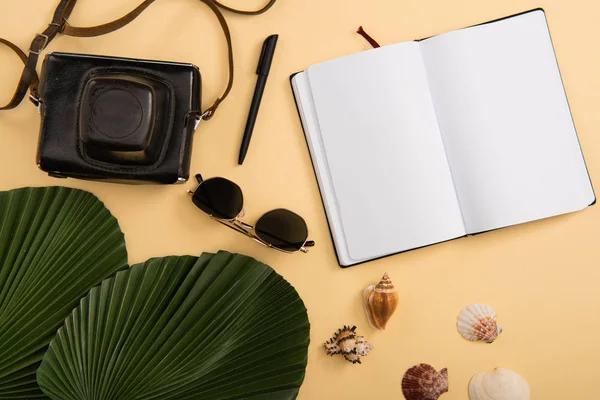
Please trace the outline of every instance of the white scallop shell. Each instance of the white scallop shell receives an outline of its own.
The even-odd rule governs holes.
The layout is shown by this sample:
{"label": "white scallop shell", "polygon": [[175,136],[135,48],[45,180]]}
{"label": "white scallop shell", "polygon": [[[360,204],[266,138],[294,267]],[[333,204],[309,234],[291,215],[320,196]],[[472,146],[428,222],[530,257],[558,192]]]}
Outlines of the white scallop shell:
{"label": "white scallop shell", "polygon": [[462,310],[458,317],[457,324],[458,331],[466,339],[472,341],[483,341],[491,344],[498,336],[502,332],[502,328],[497,325],[496,314],[490,306],[486,304],[473,304]]}
{"label": "white scallop shell", "polygon": [[498,368],[494,370],[482,372],[475,375],[471,380],[469,387],[469,396],[470,400],[530,400],[530,388],[526,381],[518,374],[510,370],[502,368]]}

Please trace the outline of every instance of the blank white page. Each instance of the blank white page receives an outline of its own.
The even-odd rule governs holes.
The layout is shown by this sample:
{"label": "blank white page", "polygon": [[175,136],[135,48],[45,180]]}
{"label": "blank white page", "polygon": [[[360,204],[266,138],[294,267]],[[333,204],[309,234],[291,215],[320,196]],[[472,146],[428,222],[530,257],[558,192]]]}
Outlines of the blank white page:
{"label": "blank white page", "polygon": [[469,233],[480,232],[579,210],[585,208],[595,199],[574,126],[559,72],[544,12],[540,10],[492,23],[445,34],[420,42],[437,115],[466,227]]}
{"label": "blank white page", "polygon": [[325,154],[311,94],[306,72],[302,72],[295,75],[292,79],[292,85],[300,116],[304,130],[312,161],[329,224],[330,229],[340,264],[347,265],[366,260],[352,260],[349,256],[341,223],[341,217],[338,209],[336,205],[335,195],[331,178],[327,165],[327,158]]}
{"label": "blank white page", "polygon": [[310,67],[307,72],[319,132],[309,132],[308,135],[320,135],[327,170],[332,186],[331,190],[348,256],[348,264],[439,242],[465,235],[465,230],[433,107],[419,46],[415,41],[390,46],[353,55]]}

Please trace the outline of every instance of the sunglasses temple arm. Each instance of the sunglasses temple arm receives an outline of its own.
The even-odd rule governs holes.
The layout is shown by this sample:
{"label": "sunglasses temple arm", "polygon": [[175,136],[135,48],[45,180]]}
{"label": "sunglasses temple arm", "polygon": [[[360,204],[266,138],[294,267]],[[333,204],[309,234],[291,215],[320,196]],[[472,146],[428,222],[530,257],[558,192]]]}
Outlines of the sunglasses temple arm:
{"label": "sunglasses temple arm", "polygon": [[[267,235],[282,242],[286,243],[290,245],[295,244],[293,243],[288,241],[278,236],[270,234]],[[304,245],[303,247],[311,247],[315,246],[315,242],[313,241],[307,241]],[[249,224],[245,224],[243,225],[247,225]]]}
{"label": "sunglasses temple arm", "polygon": [[[232,222],[230,221],[224,221],[216,218],[212,218],[218,222],[240,233],[244,234],[244,235],[253,239],[264,245],[267,245],[263,241],[256,237],[250,232],[245,229],[248,228],[253,229],[253,226],[238,220]],[[308,241],[304,244],[303,248],[316,246],[314,241]],[[278,239],[283,241],[280,237]],[[307,251],[301,250],[305,252]]]}
{"label": "sunglasses temple arm", "polygon": [[236,221],[245,228],[248,229],[254,229],[254,226],[251,225],[239,220]]}
{"label": "sunglasses temple arm", "polygon": [[[245,230],[247,229],[253,230],[254,228],[253,226],[242,221],[238,220],[230,224],[223,221],[217,220],[219,222],[241,233],[245,234],[245,235],[258,241],[259,243],[264,244],[262,240]],[[307,241],[303,247],[311,247],[315,246],[315,241]],[[281,238],[277,238],[279,241],[285,241]],[[290,244],[292,243],[287,242]]]}
{"label": "sunglasses temple arm", "polygon": [[216,221],[227,227],[245,235],[251,238],[252,238],[252,235],[242,227],[230,221],[224,221],[217,218],[212,218]]}

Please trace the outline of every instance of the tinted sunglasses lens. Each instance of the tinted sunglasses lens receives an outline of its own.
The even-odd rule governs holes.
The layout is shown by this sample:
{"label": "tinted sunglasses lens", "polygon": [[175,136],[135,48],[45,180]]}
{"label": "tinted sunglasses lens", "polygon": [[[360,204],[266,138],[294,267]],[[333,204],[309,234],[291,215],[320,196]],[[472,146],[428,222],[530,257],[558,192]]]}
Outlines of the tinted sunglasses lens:
{"label": "tinted sunglasses lens", "polygon": [[239,215],[243,207],[243,197],[241,189],[235,183],[223,178],[213,178],[205,181],[200,184],[194,193],[192,199],[194,204],[204,212],[217,218],[229,220],[233,219]]}
{"label": "tinted sunglasses lens", "polygon": [[258,237],[265,242],[279,249],[292,252],[300,250],[306,241],[308,235],[308,231],[306,223],[302,217],[288,210],[283,209],[279,209],[268,212],[257,221],[255,228],[255,232]]}

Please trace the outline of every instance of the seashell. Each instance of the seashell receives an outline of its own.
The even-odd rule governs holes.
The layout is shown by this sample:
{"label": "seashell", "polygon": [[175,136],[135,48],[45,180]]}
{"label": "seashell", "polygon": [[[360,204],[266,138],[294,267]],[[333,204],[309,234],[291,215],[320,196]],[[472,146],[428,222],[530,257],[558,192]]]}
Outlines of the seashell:
{"label": "seashell", "polygon": [[336,331],[331,339],[324,344],[327,351],[327,355],[343,355],[346,360],[354,364],[361,363],[360,357],[366,356],[374,347],[361,336],[356,335],[356,326],[344,326],[343,328]]}
{"label": "seashell", "polygon": [[363,305],[369,322],[372,327],[381,330],[385,330],[386,325],[398,306],[398,294],[390,279],[385,272],[380,282],[376,285],[371,285],[364,289],[363,294]]}
{"label": "seashell", "polygon": [[498,368],[491,371],[487,371],[476,374],[471,380],[469,387],[469,394],[470,400],[530,400],[530,388],[526,381],[518,374],[510,370],[502,368]]}
{"label": "seashell", "polygon": [[365,356],[369,354],[369,353],[373,348],[373,347],[370,343],[365,340],[363,336],[357,336],[356,341],[356,351],[359,356]]}
{"label": "seashell", "polygon": [[329,341],[325,342],[325,346],[327,350],[327,355],[345,354],[349,354],[356,346],[356,326],[349,327],[345,326],[341,329],[339,329]]}
{"label": "seashell", "polygon": [[407,370],[402,381],[402,391],[406,400],[436,400],[444,393],[448,392],[448,373],[445,367],[438,372],[435,368],[430,365],[422,363]]}
{"label": "seashell", "polygon": [[348,353],[350,354],[345,354],[344,357],[345,359],[353,364],[357,364],[355,363],[361,364],[360,356],[356,353]]}
{"label": "seashell", "polygon": [[497,325],[496,314],[490,306],[485,304],[473,304],[462,310],[458,317],[457,326],[459,333],[466,339],[472,341],[481,341],[491,343],[501,334],[502,328]]}

